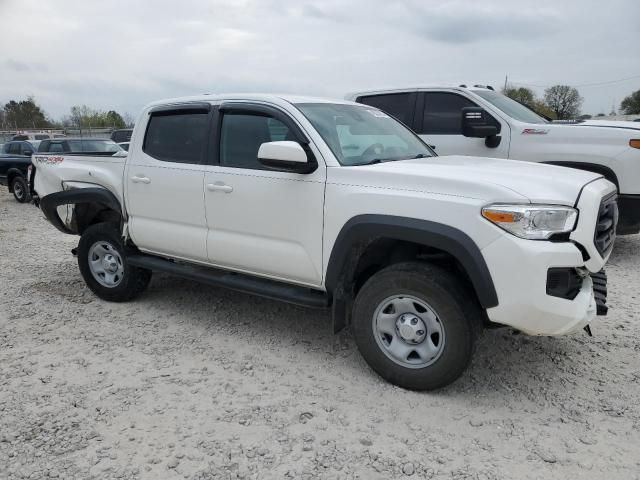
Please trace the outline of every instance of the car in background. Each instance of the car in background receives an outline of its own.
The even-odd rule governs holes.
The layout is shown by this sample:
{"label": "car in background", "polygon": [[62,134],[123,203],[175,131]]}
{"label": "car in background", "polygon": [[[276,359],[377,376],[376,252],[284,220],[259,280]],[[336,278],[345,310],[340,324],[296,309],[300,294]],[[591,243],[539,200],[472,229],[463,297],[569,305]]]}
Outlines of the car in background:
{"label": "car in background", "polygon": [[110,138],[112,140],[117,143],[122,143],[131,141],[130,140],[132,135],[133,129],[119,129],[113,131]]}
{"label": "car in background", "polygon": [[12,140],[20,140],[27,141],[36,140],[38,141],[51,138],[52,137],[48,134],[44,133],[28,133],[24,134],[18,134],[13,136]]}
{"label": "car in background", "polygon": [[117,144],[124,150],[127,151],[129,150],[130,142],[126,141],[128,142],[121,142]]}
{"label": "car in background", "polygon": [[13,193],[16,200],[20,203],[24,203],[30,200],[30,196],[27,178],[28,178],[28,169],[31,164],[31,156],[0,153],[0,184],[8,187],[10,193]]}
{"label": "car in background", "polygon": [[460,86],[439,86],[362,92],[349,95],[348,99],[377,108],[398,119],[413,130],[441,156],[456,155],[488,157],[544,163],[588,171],[602,175],[618,188],[619,221],[617,227],[619,235],[640,234],[640,128],[637,123],[628,121],[594,120],[564,123],[550,122],[530,109],[488,86],[478,85],[472,87]]}
{"label": "car in background", "polygon": [[113,154],[123,149],[110,139],[96,138],[56,138],[54,139],[48,139],[41,142],[38,149],[38,153],[78,153],[87,152],[105,154]]}
{"label": "car in background", "polygon": [[3,144],[0,153],[9,155],[30,157],[34,152],[38,151],[38,149],[40,142],[35,140],[30,141],[22,140],[13,140]]}

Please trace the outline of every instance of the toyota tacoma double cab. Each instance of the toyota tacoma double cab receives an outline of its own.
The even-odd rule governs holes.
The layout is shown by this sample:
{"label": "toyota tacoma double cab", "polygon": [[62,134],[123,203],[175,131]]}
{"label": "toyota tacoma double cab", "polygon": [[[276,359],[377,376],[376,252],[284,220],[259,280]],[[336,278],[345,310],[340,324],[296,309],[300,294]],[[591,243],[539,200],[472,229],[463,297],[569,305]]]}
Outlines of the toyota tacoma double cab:
{"label": "toyota tacoma double cab", "polygon": [[88,287],[104,301],[128,301],[144,292],[154,271],[166,272],[215,285],[309,307],[330,309],[335,332],[350,324],[358,348],[369,365],[387,381],[409,389],[425,390],[443,387],[458,378],[469,364],[476,341],[484,326],[505,325],[533,335],[564,335],[587,327],[597,314],[606,314],[606,278],[602,270],[612,250],[617,219],[616,186],[599,174],[534,163],[470,157],[438,157],[415,133],[377,108],[350,102],[274,95],[212,95],[161,101],[145,107],[135,127],[128,156],[34,154],[30,181],[43,214],[61,232],[80,236],[76,252],[79,269]]}
{"label": "toyota tacoma double cab", "polygon": [[585,122],[557,123],[551,122],[525,106],[489,87],[478,85],[471,87],[462,85],[455,87],[431,87],[372,91],[350,94],[346,98],[379,108],[408,125],[436,150],[439,155],[472,155],[547,163],[599,173],[617,186],[620,217],[617,233],[623,235],[640,233],[640,127],[630,122],[589,121]]}

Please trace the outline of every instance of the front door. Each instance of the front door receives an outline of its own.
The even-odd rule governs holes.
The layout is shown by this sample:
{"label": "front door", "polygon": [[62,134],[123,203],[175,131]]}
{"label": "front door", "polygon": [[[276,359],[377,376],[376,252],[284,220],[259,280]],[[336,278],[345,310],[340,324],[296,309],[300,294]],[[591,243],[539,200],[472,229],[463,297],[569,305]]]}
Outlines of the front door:
{"label": "front door", "polygon": [[458,93],[448,92],[426,91],[418,101],[417,116],[415,130],[425,142],[433,146],[438,155],[463,155],[498,158],[508,158],[510,135],[510,128],[507,123],[495,118],[487,112],[490,122],[498,127],[501,138],[499,146],[495,148],[490,148],[486,146],[484,138],[470,138],[462,135],[462,108],[479,106],[468,98]]}
{"label": "front door", "polygon": [[204,204],[204,190],[205,160],[210,128],[210,106],[198,104],[185,106],[171,110],[151,111],[144,139],[137,135],[131,147],[125,173],[126,199],[129,232],[136,245],[144,251],[203,262],[207,261],[206,246],[207,226]]}
{"label": "front door", "polygon": [[219,151],[217,164],[208,167],[205,176],[205,200],[208,225],[207,248],[210,263],[221,267],[312,286],[320,286],[322,281],[322,244],[323,208],[326,171],[321,160],[317,169],[308,175],[268,169],[257,160],[257,152],[262,143],[281,140],[300,140],[294,121],[283,112],[274,108],[272,113],[262,105],[254,111],[245,104],[242,109],[221,108],[219,116]]}

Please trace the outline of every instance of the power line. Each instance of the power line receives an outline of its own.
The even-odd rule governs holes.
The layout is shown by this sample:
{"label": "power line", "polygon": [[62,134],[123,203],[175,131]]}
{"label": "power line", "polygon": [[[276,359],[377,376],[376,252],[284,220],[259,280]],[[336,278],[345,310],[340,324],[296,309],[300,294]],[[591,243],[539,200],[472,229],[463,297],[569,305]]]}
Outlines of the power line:
{"label": "power line", "polygon": [[[640,77],[640,75],[636,75],[620,79],[598,82],[590,83],[571,85],[574,87],[587,87],[605,85],[617,83],[635,79]],[[552,85],[542,85],[532,84],[510,81],[509,83],[517,85],[524,86],[540,88],[548,88]]]}

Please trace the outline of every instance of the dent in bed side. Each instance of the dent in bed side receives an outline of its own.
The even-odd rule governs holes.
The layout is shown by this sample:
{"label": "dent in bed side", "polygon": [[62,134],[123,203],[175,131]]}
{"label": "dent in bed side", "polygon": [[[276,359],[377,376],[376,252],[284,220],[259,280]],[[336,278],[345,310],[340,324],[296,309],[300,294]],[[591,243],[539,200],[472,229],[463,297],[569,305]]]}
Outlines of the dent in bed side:
{"label": "dent in bed side", "polygon": [[354,282],[354,277],[361,256],[374,241],[383,239],[406,242],[421,247],[433,248],[446,253],[458,262],[467,275],[481,305],[484,309],[498,306],[498,299],[491,275],[480,250],[473,240],[461,230],[439,223],[411,218],[386,215],[360,215],[351,219],[343,226],[334,244],[327,269],[325,283],[327,291],[331,293],[333,298],[333,311],[334,331],[338,331],[347,324],[349,297],[347,290]]}

